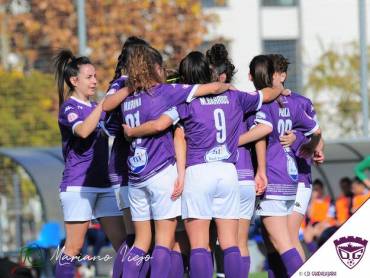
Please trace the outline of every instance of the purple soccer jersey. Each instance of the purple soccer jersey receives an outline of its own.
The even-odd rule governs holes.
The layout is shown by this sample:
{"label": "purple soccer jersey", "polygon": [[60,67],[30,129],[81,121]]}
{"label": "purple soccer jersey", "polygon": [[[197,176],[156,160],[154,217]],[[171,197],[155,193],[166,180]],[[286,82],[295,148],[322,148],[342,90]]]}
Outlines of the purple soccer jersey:
{"label": "purple soccer jersey", "polygon": [[[252,150],[252,144],[246,144],[238,147],[238,158],[235,166],[237,170],[238,176],[238,181],[243,181],[254,182],[254,171],[251,154]],[[246,132],[251,129],[254,124],[255,112],[253,113],[249,113],[244,115],[242,125],[241,123],[240,128],[239,135],[240,135]]]}
{"label": "purple soccer jersey", "polygon": [[[121,110],[120,106],[115,109],[107,114],[105,118],[105,126],[108,134],[115,137],[110,153],[108,169],[109,173],[109,179],[111,186],[119,184],[122,186],[128,186],[128,171],[126,161],[127,161],[129,144],[124,138],[123,134],[122,123],[123,125]],[[108,90],[107,95],[113,94],[125,86],[125,81],[127,80],[127,76],[122,76],[114,81],[111,85]]]}
{"label": "purple soccer jersey", "polygon": [[125,86],[125,83],[128,78],[127,76],[123,75],[122,76],[113,81],[110,86],[107,92],[107,95],[113,94],[117,92],[119,90]]}
{"label": "purple soccer jersey", "polygon": [[74,130],[77,125],[85,120],[94,109],[97,103],[87,103],[80,101],[73,97],[71,97],[63,103],[60,108],[58,121],[62,139],[62,149],[65,162],[65,167],[60,187],[61,191],[75,190],[68,187],[79,187],[109,187],[108,172],[108,140],[102,129],[104,115],[102,114],[100,122],[95,131],[85,139],[80,138],[74,134]]}
{"label": "purple soccer jersey", "polygon": [[[297,181],[304,183],[306,188],[310,188],[312,184],[312,177],[311,173],[312,159],[306,159],[298,156],[299,146],[303,144],[308,142],[308,138],[301,132],[296,133],[297,138],[296,143],[292,148],[294,152],[295,150],[298,170],[299,176]],[[311,100],[297,93],[292,93],[291,97],[295,99],[301,106],[308,115],[315,120],[318,125],[317,116],[312,103]]]}
{"label": "purple soccer jersey", "polygon": [[262,95],[256,92],[250,93],[236,91],[227,91],[221,95],[213,96],[201,97],[194,100],[189,104],[183,104],[177,107],[179,115],[183,123],[187,145],[187,158],[186,165],[187,167],[198,164],[219,161],[236,163],[237,159],[237,153],[238,141],[244,113],[258,110],[262,102]]}
{"label": "purple soccer jersey", "polygon": [[[196,85],[174,84],[160,84],[151,89],[149,92],[136,92],[128,97],[121,105],[122,115],[125,123],[132,127],[138,126],[142,123],[159,118],[164,113],[171,108],[175,106],[190,100],[197,87]],[[127,163],[129,170],[129,181],[133,184],[143,182],[156,174],[169,165],[175,163],[175,158],[172,129],[170,128],[165,131],[154,136],[138,138],[131,142]]]}
{"label": "purple soccer jersey", "polygon": [[272,133],[268,136],[267,155],[267,175],[269,183],[265,194],[268,199],[290,200],[294,200],[296,195],[298,180],[298,172],[294,152],[289,148],[283,148],[280,142],[279,137],[289,130],[295,130],[304,133],[305,136],[309,136],[317,130],[318,126],[314,120],[302,108],[295,98],[282,96],[277,100],[267,105],[263,105],[260,111],[256,115],[256,123],[261,123],[273,127]]}

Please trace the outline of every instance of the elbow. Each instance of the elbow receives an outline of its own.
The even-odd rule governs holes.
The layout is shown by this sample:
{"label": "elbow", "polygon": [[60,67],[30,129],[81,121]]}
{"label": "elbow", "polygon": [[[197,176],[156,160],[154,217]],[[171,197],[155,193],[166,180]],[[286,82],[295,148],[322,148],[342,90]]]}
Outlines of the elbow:
{"label": "elbow", "polygon": [[266,136],[272,133],[273,129],[274,128],[270,126],[266,126],[266,135],[264,136]]}
{"label": "elbow", "polygon": [[315,136],[320,137],[321,137],[321,130],[319,127],[314,133]]}
{"label": "elbow", "polygon": [[160,123],[155,123],[153,127],[155,132],[158,133],[162,132],[167,128],[163,123],[159,122]]}
{"label": "elbow", "polygon": [[75,134],[79,137],[83,139],[87,139],[85,138],[89,137],[90,133],[89,133],[86,131],[81,127],[75,130]]}
{"label": "elbow", "polygon": [[102,105],[102,110],[105,112],[109,112],[110,110],[108,105],[105,100]]}
{"label": "elbow", "polygon": [[80,137],[83,139],[86,139],[88,137],[90,136],[88,135],[91,135],[86,132],[81,132],[78,134],[79,136]]}

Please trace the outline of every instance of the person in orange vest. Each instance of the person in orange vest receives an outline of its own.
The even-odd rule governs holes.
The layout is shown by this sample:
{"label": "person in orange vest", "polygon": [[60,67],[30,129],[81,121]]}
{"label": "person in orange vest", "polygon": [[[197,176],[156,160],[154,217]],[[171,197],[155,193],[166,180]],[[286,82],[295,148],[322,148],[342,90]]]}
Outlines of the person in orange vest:
{"label": "person in orange vest", "polygon": [[[317,179],[313,183],[313,188],[311,201],[309,205],[308,211],[306,217],[306,226],[304,232],[304,240],[307,246],[308,250],[312,253],[316,252],[318,240],[328,228],[336,227],[335,222],[335,208],[332,203],[330,196],[326,195],[324,191],[324,186],[321,180]],[[331,232],[331,229],[326,232]]]}
{"label": "person in orange vest", "polygon": [[340,187],[342,192],[340,196],[336,199],[335,207],[337,224],[339,226],[343,224],[352,214],[351,209],[352,208],[353,194],[351,188],[351,183],[352,183],[351,179],[347,177],[343,177],[340,181]]}
{"label": "person in orange vest", "polygon": [[370,193],[368,189],[367,191],[366,185],[357,177],[355,177],[352,182],[352,191],[354,195],[353,198],[353,203],[352,207],[351,212],[354,213],[369,199],[370,195]]}

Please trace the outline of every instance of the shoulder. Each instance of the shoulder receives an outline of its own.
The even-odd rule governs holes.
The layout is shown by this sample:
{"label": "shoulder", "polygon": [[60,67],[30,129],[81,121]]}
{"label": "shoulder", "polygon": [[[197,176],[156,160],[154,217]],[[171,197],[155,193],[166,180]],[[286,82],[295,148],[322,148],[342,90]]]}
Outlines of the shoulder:
{"label": "shoulder", "polygon": [[71,112],[77,109],[77,104],[73,99],[69,98],[60,106],[59,110],[59,114],[68,114],[69,110]]}

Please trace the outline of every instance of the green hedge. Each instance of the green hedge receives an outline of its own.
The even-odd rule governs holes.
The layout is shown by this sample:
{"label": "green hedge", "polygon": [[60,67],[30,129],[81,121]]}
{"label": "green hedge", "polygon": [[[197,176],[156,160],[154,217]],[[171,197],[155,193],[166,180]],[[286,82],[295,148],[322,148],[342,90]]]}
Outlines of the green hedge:
{"label": "green hedge", "polygon": [[0,146],[54,146],[60,144],[60,136],[57,123],[58,103],[57,93],[53,76],[34,71],[26,74],[15,71],[9,72],[0,70]]}

